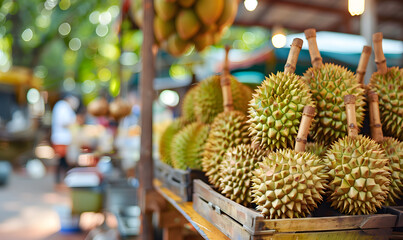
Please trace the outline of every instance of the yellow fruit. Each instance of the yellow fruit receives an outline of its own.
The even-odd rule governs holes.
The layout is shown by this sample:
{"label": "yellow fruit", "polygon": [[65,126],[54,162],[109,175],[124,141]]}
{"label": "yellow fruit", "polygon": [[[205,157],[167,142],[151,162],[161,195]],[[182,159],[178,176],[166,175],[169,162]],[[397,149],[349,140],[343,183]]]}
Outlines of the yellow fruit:
{"label": "yellow fruit", "polygon": [[164,0],[154,0],[154,7],[157,14],[160,18],[166,21],[170,20],[171,19],[177,14],[178,8],[177,4],[175,3],[168,2]]}
{"label": "yellow fruit", "polygon": [[217,22],[218,27],[221,28],[228,26],[233,23],[234,19],[235,19],[238,8],[238,4],[237,1],[231,0],[224,0],[224,8],[222,13],[220,17]]}
{"label": "yellow fruit", "polygon": [[193,37],[199,30],[201,25],[196,15],[192,10],[188,9],[182,9],[179,13],[175,20],[175,24],[177,32],[179,35],[183,40],[187,40]]}
{"label": "yellow fruit", "polygon": [[183,7],[185,8],[189,8],[190,7],[194,4],[196,0],[178,0],[178,4]]}
{"label": "yellow fruit", "polygon": [[168,52],[174,56],[179,56],[186,52],[190,45],[188,42],[183,40],[175,33],[170,36],[168,40],[168,47],[167,45]]}
{"label": "yellow fruit", "polygon": [[198,0],[195,5],[195,10],[198,16],[204,24],[212,24],[216,22],[220,17],[223,11],[224,5],[224,0]]}
{"label": "yellow fruit", "polygon": [[154,22],[154,32],[155,36],[159,43],[160,42],[161,42],[168,39],[168,38],[175,30],[174,22],[172,21],[165,21],[162,19],[157,15],[155,15]]}
{"label": "yellow fruit", "polygon": [[193,40],[194,40],[195,46],[198,52],[202,51],[207,47],[211,45],[213,41],[213,37],[211,33],[205,32],[206,33],[201,33],[197,34]]}

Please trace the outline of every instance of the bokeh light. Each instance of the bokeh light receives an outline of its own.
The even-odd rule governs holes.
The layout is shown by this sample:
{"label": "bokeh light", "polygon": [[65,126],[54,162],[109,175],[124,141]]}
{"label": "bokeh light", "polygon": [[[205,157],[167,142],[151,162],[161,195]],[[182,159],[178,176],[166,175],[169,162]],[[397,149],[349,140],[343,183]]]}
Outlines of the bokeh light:
{"label": "bokeh light", "polygon": [[30,28],[26,28],[28,29],[25,29],[21,35],[22,39],[27,42],[31,40],[33,37],[33,32]]}
{"label": "bokeh light", "polygon": [[28,90],[27,95],[27,100],[30,104],[34,104],[38,102],[40,99],[40,94],[38,90],[34,88],[32,88]]}
{"label": "bokeh light", "polygon": [[175,107],[179,102],[179,96],[177,92],[172,90],[165,90],[160,93],[159,100],[164,104],[171,107]]}
{"label": "bokeh light", "polygon": [[69,43],[69,48],[73,51],[78,51],[81,47],[81,40],[78,38],[74,38],[70,40]]}

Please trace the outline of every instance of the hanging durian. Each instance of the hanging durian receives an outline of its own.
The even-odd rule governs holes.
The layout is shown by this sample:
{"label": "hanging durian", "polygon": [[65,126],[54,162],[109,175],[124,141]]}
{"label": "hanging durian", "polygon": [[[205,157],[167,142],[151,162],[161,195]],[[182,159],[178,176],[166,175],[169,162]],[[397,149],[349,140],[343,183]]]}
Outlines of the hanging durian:
{"label": "hanging durian", "polygon": [[249,119],[250,129],[253,145],[259,146],[260,148],[272,150],[280,148],[293,147],[302,115],[303,107],[307,105],[315,105],[308,88],[301,80],[299,76],[294,74],[295,67],[302,44],[302,39],[295,38],[292,44],[285,68],[284,72],[277,72],[277,74],[271,74],[257,89],[254,93],[252,99],[249,104]]}
{"label": "hanging durian", "polygon": [[305,34],[308,41],[311,60],[313,67],[309,68],[304,74],[303,79],[310,89],[314,100],[317,102],[317,108],[318,114],[312,128],[311,134],[314,140],[330,144],[339,138],[344,137],[347,133],[347,122],[343,97],[349,94],[355,95],[357,99],[357,119],[358,127],[361,127],[364,117],[364,90],[359,83],[354,73],[341,66],[330,63],[323,64],[316,42],[316,29],[306,29]]}

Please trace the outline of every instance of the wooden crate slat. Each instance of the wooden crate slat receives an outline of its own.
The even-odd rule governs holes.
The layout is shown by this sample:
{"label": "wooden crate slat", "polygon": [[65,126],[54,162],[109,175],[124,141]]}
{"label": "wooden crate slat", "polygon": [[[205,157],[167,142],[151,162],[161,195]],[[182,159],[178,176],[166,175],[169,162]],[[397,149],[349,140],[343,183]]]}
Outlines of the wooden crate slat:
{"label": "wooden crate slat", "polygon": [[[242,229],[242,232],[248,232],[252,239],[278,239],[276,238],[265,238],[270,235],[280,236],[282,234],[291,234],[301,233],[301,236],[306,236],[303,234],[308,233],[312,236],[326,236],[325,232],[338,232],[338,234],[344,236],[344,232],[350,232],[351,234],[341,238],[333,238],[333,236],[338,236],[332,233],[332,239],[347,239],[352,233],[367,236],[364,238],[350,238],[353,239],[370,239],[375,233],[376,239],[384,239],[380,233],[390,234],[395,224],[396,216],[389,214],[378,214],[366,215],[348,216],[344,215],[340,216],[310,217],[306,218],[286,219],[264,219],[262,215],[258,212],[238,204],[228,199],[215,191],[209,185],[195,179],[194,183],[195,191],[193,202],[196,210],[223,231],[227,235],[232,238],[237,236],[232,233],[242,234],[235,229]],[[320,237],[315,239],[328,239]],[[301,238],[305,240],[311,238]]]}
{"label": "wooden crate slat", "polygon": [[213,210],[213,212],[211,208],[206,202],[201,199],[199,195],[194,194],[193,199],[193,208],[204,218],[215,225],[217,228],[231,239],[234,240],[247,240],[251,239],[251,235],[244,229],[243,229],[241,225],[231,219],[227,215],[219,214]]}
{"label": "wooden crate slat", "polygon": [[392,215],[386,214],[376,214],[372,215],[344,216],[318,217],[291,219],[279,219],[275,220],[271,219],[266,219],[255,222],[259,229],[274,229],[279,232],[289,232],[314,231],[318,231],[339,230],[343,229],[347,230],[354,229],[361,229],[384,228],[389,228],[393,226],[396,218],[397,217]]}
{"label": "wooden crate slat", "polygon": [[396,224],[395,227],[402,228],[403,226],[403,206],[387,206],[386,208],[385,206],[386,213],[389,213],[397,216]]}
{"label": "wooden crate slat", "polygon": [[232,217],[236,219],[252,231],[255,227],[255,219],[263,218],[263,216],[256,212],[244,207],[241,205],[234,202],[229,199],[224,197],[220,194],[215,191],[209,186],[201,181],[195,179],[194,184],[194,192],[197,193],[208,202],[210,202],[215,205],[218,206],[225,212]]}

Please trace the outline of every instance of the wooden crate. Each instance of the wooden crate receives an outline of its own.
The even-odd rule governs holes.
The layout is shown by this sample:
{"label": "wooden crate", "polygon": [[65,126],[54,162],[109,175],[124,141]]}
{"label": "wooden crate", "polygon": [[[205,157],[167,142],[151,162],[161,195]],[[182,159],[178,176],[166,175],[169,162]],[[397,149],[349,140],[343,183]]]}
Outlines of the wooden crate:
{"label": "wooden crate", "polygon": [[168,165],[158,160],[154,160],[155,165],[154,169],[154,173],[155,177],[163,183],[163,186],[167,188],[173,192],[177,195],[180,196],[183,201],[188,202],[192,201],[193,189],[193,179],[200,179],[203,181],[207,182],[208,180],[204,173],[200,170],[193,169],[189,169],[185,170],[175,169]]}
{"label": "wooden crate", "polygon": [[325,240],[346,240],[389,239],[397,217],[390,214],[382,214],[347,216],[343,215],[339,216],[312,217],[293,219],[276,219],[278,220],[265,219],[259,212],[236,203],[216,192],[208,185],[201,181],[195,180],[194,185],[195,191],[193,199],[193,207],[198,213],[209,221],[230,238],[236,240],[240,239],[257,240],[286,240],[290,239],[299,240],[307,239]]}

